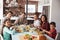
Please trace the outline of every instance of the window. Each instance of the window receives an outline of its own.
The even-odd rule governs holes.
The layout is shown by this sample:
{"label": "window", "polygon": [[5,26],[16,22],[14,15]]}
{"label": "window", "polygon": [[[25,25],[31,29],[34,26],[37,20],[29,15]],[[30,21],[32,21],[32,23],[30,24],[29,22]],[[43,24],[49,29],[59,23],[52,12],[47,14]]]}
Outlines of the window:
{"label": "window", "polygon": [[[36,12],[35,5],[28,5],[28,13],[35,13]],[[25,6],[25,14],[26,12],[26,4]]]}
{"label": "window", "polygon": [[41,12],[41,14],[43,10],[43,6],[40,6],[39,4],[38,8],[38,12]]}

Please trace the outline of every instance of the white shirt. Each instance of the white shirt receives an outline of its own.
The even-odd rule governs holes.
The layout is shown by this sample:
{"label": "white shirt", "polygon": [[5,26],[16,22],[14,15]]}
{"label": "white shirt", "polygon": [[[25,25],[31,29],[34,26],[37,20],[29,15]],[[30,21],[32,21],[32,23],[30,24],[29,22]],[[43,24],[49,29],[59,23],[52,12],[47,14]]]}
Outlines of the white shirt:
{"label": "white shirt", "polygon": [[40,21],[38,20],[34,20],[34,27],[39,27],[40,25]]}

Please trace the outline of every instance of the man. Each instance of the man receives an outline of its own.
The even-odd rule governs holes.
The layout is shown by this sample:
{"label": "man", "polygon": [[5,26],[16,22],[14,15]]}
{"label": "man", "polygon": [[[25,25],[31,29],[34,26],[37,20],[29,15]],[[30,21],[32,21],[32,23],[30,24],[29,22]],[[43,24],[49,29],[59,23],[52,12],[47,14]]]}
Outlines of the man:
{"label": "man", "polygon": [[4,19],[4,20],[9,19],[11,19],[13,13],[10,11],[9,11]]}
{"label": "man", "polygon": [[14,23],[15,24],[20,24],[18,25],[22,24],[26,24],[27,22],[25,15],[25,13],[22,13],[19,17]]}

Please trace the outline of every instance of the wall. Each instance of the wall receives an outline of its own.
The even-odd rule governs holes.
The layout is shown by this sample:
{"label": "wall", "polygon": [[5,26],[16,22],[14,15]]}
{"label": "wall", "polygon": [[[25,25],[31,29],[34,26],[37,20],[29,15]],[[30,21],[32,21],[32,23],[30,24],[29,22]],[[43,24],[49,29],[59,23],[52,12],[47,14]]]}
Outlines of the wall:
{"label": "wall", "polygon": [[3,1],[4,0],[0,0],[0,21],[1,19],[0,25],[0,34],[1,32],[2,25],[1,24],[2,24],[3,14],[3,3],[2,5]]}
{"label": "wall", "polygon": [[51,11],[51,21],[55,21],[57,25],[56,29],[57,29],[58,32],[60,32],[60,0],[52,0],[52,4]]}

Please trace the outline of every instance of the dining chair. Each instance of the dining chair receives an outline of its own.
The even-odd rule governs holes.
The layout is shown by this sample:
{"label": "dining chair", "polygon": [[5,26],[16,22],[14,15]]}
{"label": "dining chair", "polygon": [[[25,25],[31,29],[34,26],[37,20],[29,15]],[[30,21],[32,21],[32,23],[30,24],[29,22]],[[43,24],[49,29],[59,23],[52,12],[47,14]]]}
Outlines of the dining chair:
{"label": "dining chair", "polygon": [[60,40],[60,33],[57,33],[55,40]]}
{"label": "dining chair", "polygon": [[1,34],[0,35],[0,40],[3,40],[3,38]]}

